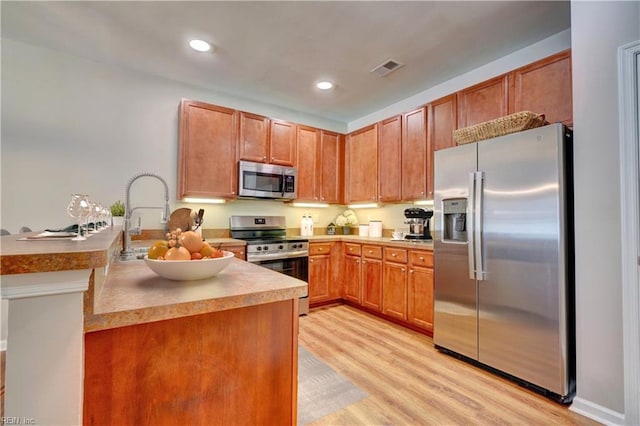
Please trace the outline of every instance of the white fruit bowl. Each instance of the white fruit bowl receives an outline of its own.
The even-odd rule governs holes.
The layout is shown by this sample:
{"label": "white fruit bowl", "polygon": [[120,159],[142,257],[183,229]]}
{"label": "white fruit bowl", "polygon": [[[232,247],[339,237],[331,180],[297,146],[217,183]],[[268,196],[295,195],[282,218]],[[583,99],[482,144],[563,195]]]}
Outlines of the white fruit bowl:
{"label": "white fruit bowl", "polygon": [[223,251],[223,257],[208,259],[176,261],[178,260],[158,260],[148,259],[147,255],[144,258],[146,265],[157,274],[167,279],[180,281],[197,280],[212,277],[224,269],[231,261],[234,257],[234,253],[227,251]]}

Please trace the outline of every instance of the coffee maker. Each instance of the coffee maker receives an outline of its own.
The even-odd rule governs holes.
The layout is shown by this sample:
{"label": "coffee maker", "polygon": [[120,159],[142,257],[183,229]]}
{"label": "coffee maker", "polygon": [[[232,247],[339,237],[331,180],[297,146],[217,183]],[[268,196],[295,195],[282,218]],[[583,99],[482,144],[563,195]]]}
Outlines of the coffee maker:
{"label": "coffee maker", "polygon": [[422,208],[408,208],[404,210],[404,214],[407,219],[405,223],[409,225],[409,232],[405,237],[406,239],[417,240],[430,240],[432,239],[429,228],[430,219],[433,215],[433,211]]}

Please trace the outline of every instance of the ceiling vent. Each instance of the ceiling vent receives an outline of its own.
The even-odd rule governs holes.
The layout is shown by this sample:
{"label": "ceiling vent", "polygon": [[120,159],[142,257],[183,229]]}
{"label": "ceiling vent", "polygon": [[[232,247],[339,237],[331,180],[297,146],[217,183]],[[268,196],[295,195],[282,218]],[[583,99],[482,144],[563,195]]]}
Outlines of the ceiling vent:
{"label": "ceiling vent", "polygon": [[370,71],[375,74],[379,77],[383,77],[396,70],[402,67],[404,64],[392,59],[390,58]]}

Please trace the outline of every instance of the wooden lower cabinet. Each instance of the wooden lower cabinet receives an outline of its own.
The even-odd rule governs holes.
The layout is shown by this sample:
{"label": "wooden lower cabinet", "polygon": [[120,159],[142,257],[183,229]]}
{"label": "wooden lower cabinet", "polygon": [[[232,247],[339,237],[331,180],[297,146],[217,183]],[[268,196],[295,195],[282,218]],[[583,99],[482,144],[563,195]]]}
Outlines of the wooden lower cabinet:
{"label": "wooden lower cabinet", "polygon": [[221,249],[223,250],[233,252],[235,257],[242,260],[246,260],[246,246],[242,245],[231,245],[227,246],[222,244]]}
{"label": "wooden lower cabinet", "polygon": [[330,256],[328,255],[318,255],[309,257],[309,303],[324,301],[330,299],[330,293],[329,289],[330,281]]}
{"label": "wooden lower cabinet", "polygon": [[295,424],[297,420],[298,312],[296,299],[277,302],[93,332],[85,333],[83,425],[224,425]]}
{"label": "wooden lower cabinet", "polygon": [[347,255],[344,259],[344,267],[343,271],[344,281],[344,292],[343,296],[345,300],[358,304],[361,304],[361,276],[362,266],[360,256],[355,256]]}
{"label": "wooden lower cabinet", "polygon": [[385,262],[384,267],[383,313],[391,317],[402,320],[407,320],[407,269],[406,264],[402,264],[389,262]]}
{"label": "wooden lower cabinet", "polygon": [[382,264],[382,260],[374,258],[363,257],[361,260],[362,264],[362,305],[370,309],[377,311],[382,311],[382,281],[383,277]]}
{"label": "wooden lower cabinet", "polygon": [[433,333],[433,301],[434,286],[433,253],[425,251],[413,251],[409,251],[408,278],[408,321],[412,324]]}

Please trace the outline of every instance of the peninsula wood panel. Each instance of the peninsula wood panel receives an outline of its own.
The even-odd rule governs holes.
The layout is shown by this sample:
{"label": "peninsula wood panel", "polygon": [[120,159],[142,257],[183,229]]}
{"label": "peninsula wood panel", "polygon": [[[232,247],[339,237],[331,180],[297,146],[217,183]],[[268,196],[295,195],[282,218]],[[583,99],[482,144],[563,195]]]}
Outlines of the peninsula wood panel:
{"label": "peninsula wood panel", "polygon": [[546,120],[551,123],[561,122],[568,126],[573,126],[572,115],[572,75],[571,52],[567,50],[516,70],[512,73],[513,87],[511,96],[513,100],[512,112],[529,111],[545,114]]}
{"label": "peninsula wood panel", "polygon": [[279,302],[89,333],[85,334],[85,376],[83,421],[85,425],[189,425],[222,425],[295,424],[297,413],[297,331],[298,318],[297,301],[288,300]]}
{"label": "peninsula wood panel", "polygon": [[439,352],[434,348],[432,338],[394,324],[346,305],[316,308],[300,319],[299,343],[365,392],[367,396],[361,400],[315,421],[314,426],[381,425],[565,425],[595,426],[599,424],[517,384]]}
{"label": "peninsula wood panel", "polygon": [[398,115],[378,123],[379,135],[378,139],[379,159],[379,185],[378,200],[381,202],[401,201],[402,197],[402,116]]}
{"label": "peninsula wood panel", "polygon": [[236,199],[237,175],[236,146],[237,136],[237,111],[201,102],[182,99],[180,109],[180,127],[178,165],[178,198],[190,197]]}
{"label": "peninsula wood panel", "polygon": [[488,80],[460,91],[457,95],[457,112],[458,128],[462,128],[498,118],[508,114],[509,95],[509,82],[508,75],[507,74]]}
{"label": "peninsula wood panel", "polygon": [[239,159],[249,161],[265,163],[269,162],[268,156],[269,154],[269,119],[266,117],[246,112],[240,112],[240,135],[238,143]]}

